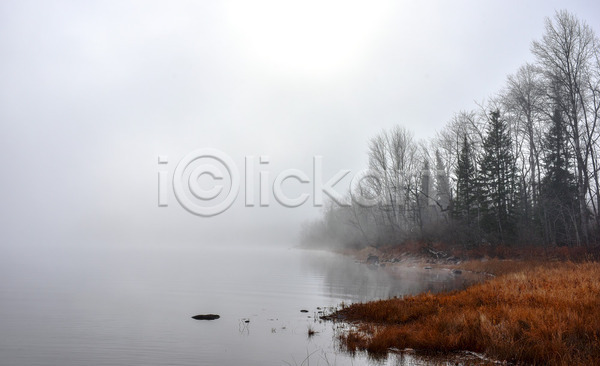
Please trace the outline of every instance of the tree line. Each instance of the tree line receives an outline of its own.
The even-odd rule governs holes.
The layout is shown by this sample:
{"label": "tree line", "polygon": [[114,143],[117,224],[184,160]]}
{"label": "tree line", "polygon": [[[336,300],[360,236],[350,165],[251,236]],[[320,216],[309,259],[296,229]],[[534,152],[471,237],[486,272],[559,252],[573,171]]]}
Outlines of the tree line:
{"label": "tree line", "polygon": [[370,140],[368,154],[369,169],[372,173],[357,185],[350,194],[377,198],[377,204],[341,206],[332,203],[325,209],[322,219],[306,224],[302,231],[302,240],[306,245],[326,242],[349,246],[398,244],[408,240],[441,241],[473,248],[483,244],[567,246],[596,245],[600,239],[600,63],[600,43],[592,28],[569,12],[562,9],[545,21],[545,30],[541,39],[532,42],[531,49],[535,61],[524,65],[507,78],[505,87],[474,110],[458,112],[436,136],[426,141],[417,141],[409,130],[400,126],[382,132]]}

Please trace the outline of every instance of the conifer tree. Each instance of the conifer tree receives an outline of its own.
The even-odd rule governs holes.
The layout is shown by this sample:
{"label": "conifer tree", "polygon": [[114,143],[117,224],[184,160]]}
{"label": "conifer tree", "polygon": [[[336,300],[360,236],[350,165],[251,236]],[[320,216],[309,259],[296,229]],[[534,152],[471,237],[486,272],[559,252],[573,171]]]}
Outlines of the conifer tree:
{"label": "conifer tree", "polygon": [[458,158],[456,171],[457,183],[456,196],[454,202],[454,217],[468,224],[473,223],[476,217],[477,193],[476,168],[474,162],[472,148],[467,136],[465,135],[463,138],[461,150]]}
{"label": "conifer tree", "polygon": [[436,201],[442,212],[446,217],[446,212],[449,208],[450,204],[450,184],[447,173],[443,158],[440,154],[439,150],[436,150],[436,182],[435,186],[436,196]]}
{"label": "conifer tree", "polygon": [[551,127],[545,136],[544,147],[546,154],[544,160],[546,173],[541,183],[541,188],[546,238],[551,243],[560,245],[569,244],[573,238],[577,239],[578,216],[577,185],[575,177],[570,170],[570,157],[569,148],[566,142],[566,126],[559,109],[555,108],[552,119]]}
{"label": "conifer tree", "polygon": [[500,112],[496,110],[491,112],[486,136],[483,142],[483,154],[479,171],[479,190],[482,213],[482,229],[490,235],[489,239],[502,243],[507,243],[515,238],[515,216],[514,207],[516,192],[516,168],[512,150],[512,143],[507,123],[500,116]]}

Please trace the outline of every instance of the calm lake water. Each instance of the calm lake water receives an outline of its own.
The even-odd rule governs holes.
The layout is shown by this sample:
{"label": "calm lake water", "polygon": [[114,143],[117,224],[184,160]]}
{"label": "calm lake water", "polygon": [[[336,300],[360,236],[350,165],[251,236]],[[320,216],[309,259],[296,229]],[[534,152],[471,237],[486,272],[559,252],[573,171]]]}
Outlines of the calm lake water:
{"label": "calm lake water", "polygon": [[[0,288],[0,365],[334,365],[413,364],[416,360],[391,354],[386,361],[374,361],[361,354],[353,357],[339,350],[334,329],[340,325],[315,320],[317,309],[336,306],[342,303],[359,302],[421,292],[464,287],[466,280],[447,271],[416,268],[372,269],[349,258],[330,253],[286,248],[217,246],[209,248],[172,248],[132,250],[65,251],[59,263],[42,255],[32,256],[29,262],[2,266]],[[204,313],[219,313],[221,318],[214,321],[197,321],[189,317]],[[319,333],[308,338],[309,326]]]}

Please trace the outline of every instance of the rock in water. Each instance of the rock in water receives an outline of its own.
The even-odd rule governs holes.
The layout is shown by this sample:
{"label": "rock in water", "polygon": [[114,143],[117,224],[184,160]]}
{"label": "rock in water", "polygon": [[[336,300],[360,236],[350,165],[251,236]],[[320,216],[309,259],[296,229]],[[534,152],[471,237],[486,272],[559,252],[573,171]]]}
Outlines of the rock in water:
{"label": "rock in water", "polygon": [[215,320],[220,318],[220,316],[215,314],[200,314],[202,315],[198,315],[192,316],[193,319],[200,320]]}
{"label": "rock in water", "polygon": [[368,259],[367,257],[366,263],[369,264],[376,265],[380,263],[380,261],[379,257],[375,255],[369,254]]}

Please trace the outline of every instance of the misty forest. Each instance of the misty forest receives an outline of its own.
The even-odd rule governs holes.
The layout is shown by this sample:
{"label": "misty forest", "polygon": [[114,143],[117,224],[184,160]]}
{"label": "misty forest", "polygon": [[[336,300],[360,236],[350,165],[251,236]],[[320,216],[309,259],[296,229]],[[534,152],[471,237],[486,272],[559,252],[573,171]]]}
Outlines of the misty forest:
{"label": "misty forest", "polygon": [[0,220],[0,365],[134,365],[330,366],[501,365],[600,366],[600,22],[600,1],[581,0],[560,2],[339,0],[116,1],[66,2],[29,0],[0,2],[0,149],[2,161]]}
{"label": "misty forest", "polygon": [[[443,242],[449,245],[470,248],[501,245],[505,246],[582,247],[596,245],[600,239],[600,42],[592,28],[567,11],[558,11],[554,17],[546,20],[543,37],[531,43],[531,52],[535,61],[524,65],[507,77],[505,86],[496,94],[477,104],[476,109],[457,112],[437,135],[429,140],[415,140],[409,121],[379,133],[368,141],[367,161],[371,174],[360,182],[349,194],[378,198],[376,205],[352,204],[344,207],[332,202],[324,210],[322,218],[304,225],[300,238],[305,245],[328,245],[357,248],[367,246],[401,245],[413,241],[428,243]],[[436,108],[434,99],[430,108]]]}

